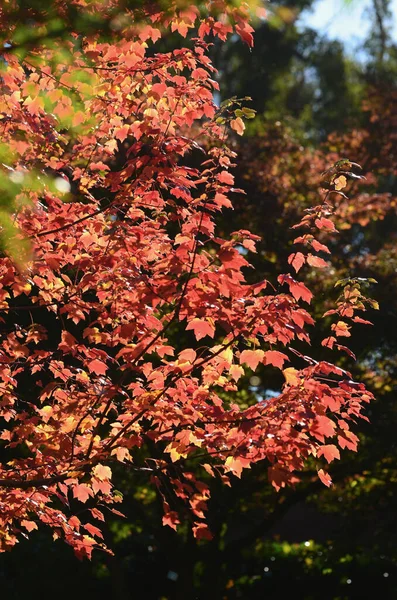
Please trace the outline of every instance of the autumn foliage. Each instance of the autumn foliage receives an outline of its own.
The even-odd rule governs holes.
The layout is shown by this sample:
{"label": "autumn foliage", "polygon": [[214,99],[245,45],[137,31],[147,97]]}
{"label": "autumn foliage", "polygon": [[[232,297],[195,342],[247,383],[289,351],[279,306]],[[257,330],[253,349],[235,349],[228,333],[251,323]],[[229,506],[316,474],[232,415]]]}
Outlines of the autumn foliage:
{"label": "autumn foliage", "polygon": [[[276,489],[298,481],[297,474],[309,457],[315,458],[319,477],[327,487],[332,482],[323,465],[340,456],[340,449],[356,450],[358,438],[350,429],[372,396],[344,370],[328,362],[301,353],[295,346],[310,342],[312,292],[297,276],[299,269],[324,268],[330,253],[326,239],[335,235],[333,195],[346,187],[337,167],[331,183],[291,232],[297,246],[275,281],[245,282],[257,238],[244,229],[222,238],[216,228],[217,217],[241,191],[234,188],[234,153],[228,145],[228,137],[243,133],[245,119],[253,116],[243,101],[229,102],[219,109],[212,100],[218,87],[209,55],[210,44],[235,32],[248,44],[253,44],[249,9],[244,3],[221,0],[212,4],[142,8],[135,20],[133,11],[113,12],[118,3],[91,3],[83,10],[94,10],[113,19],[112,37],[69,31],[58,39],[49,35],[45,19],[38,24],[37,40],[24,46],[13,41],[18,28],[4,11],[8,42],[2,53],[1,76],[2,177],[8,200],[2,208],[3,252],[0,262],[1,312],[1,393],[0,546],[4,551],[41,524],[52,527],[54,538],[63,538],[81,556],[90,556],[94,547],[103,547],[101,525],[110,511],[120,511],[121,494],[112,487],[112,470],[118,462],[127,470],[146,471],[163,502],[165,524],[175,529],[182,518],[189,520],[196,538],[211,537],[205,518],[212,476],[228,484],[253,464],[262,460]],[[357,279],[340,282],[341,293],[332,311],[333,325],[323,345],[350,353],[344,342],[367,305]],[[285,382],[281,394],[243,409],[232,398],[242,376],[266,364],[283,371]],[[172,34],[179,36],[175,50],[165,51],[158,45]],[[61,3],[53,7],[66,22]]]}

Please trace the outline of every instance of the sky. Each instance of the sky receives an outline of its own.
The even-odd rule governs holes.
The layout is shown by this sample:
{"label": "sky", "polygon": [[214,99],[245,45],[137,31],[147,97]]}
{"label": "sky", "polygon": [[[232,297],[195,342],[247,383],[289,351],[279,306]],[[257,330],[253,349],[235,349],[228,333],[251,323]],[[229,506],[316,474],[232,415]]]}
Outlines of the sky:
{"label": "sky", "polygon": [[[372,5],[372,0],[350,0],[349,6],[345,0],[317,0],[312,11],[304,11],[299,21],[302,25],[311,27],[330,38],[340,40],[352,48],[358,44],[364,39],[370,30],[371,26],[371,21],[367,13],[367,8]],[[397,42],[397,0],[391,0],[391,8],[393,15],[392,23],[393,39]]]}

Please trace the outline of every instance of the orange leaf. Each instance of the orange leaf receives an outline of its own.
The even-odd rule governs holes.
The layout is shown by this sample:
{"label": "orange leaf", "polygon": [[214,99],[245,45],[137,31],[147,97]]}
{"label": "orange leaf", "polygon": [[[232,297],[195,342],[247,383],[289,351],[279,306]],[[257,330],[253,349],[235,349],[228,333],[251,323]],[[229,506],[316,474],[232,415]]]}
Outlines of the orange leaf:
{"label": "orange leaf", "polygon": [[37,115],[44,107],[44,101],[42,97],[37,96],[33,99],[29,97],[26,99],[24,103],[27,108],[28,112],[32,115]]}
{"label": "orange leaf", "polygon": [[207,463],[206,463],[202,465],[204,469],[205,469],[207,473],[213,477],[215,477],[215,473],[211,466]]}
{"label": "orange leaf", "polygon": [[238,135],[242,136],[245,130],[245,125],[243,121],[240,117],[235,118],[237,119],[233,119],[230,123],[231,127]]}

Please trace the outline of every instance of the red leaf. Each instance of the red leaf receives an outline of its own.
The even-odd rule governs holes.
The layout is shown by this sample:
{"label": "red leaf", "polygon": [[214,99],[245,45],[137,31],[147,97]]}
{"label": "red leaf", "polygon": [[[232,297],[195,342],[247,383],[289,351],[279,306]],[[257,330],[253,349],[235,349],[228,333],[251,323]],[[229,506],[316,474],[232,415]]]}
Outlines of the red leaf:
{"label": "red leaf", "polygon": [[96,495],[99,491],[100,492],[105,495],[106,495],[110,494],[112,486],[110,482],[108,481],[103,481],[93,478],[92,481],[92,490]]}
{"label": "red leaf", "polygon": [[110,512],[111,512],[117,516],[124,518],[126,518],[126,517],[123,513],[116,509],[112,508],[109,507]]}
{"label": "red leaf", "polygon": [[314,239],[311,242],[311,244],[315,251],[320,252],[318,251],[322,251],[328,254],[330,254],[330,252],[329,248],[325,245],[321,243]]}
{"label": "red leaf", "polygon": [[356,360],[356,355],[347,347],[343,345],[337,344],[336,343],[336,348],[341,351],[345,352],[347,354],[352,358],[355,360]]}
{"label": "red leaf", "polygon": [[101,161],[95,163],[93,162],[91,162],[89,166],[90,166],[91,171],[109,171],[110,169],[110,167]]}
{"label": "red leaf", "polygon": [[324,472],[321,468],[318,472],[318,475],[320,479],[325,486],[330,487],[332,484],[332,480],[328,473]]}
{"label": "red leaf", "polygon": [[337,397],[324,395],[322,399],[322,404],[328,408],[333,412],[337,411],[339,410],[341,406],[341,402],[340,401]]}
{"label": "red leaf", "polygon": [[129,133],[130,129],[129,125],[126,124],[121,127],[117,128],[114,133],[115,138],[122,142],[126,139]]}
{"label": "red leaf", "polygon": [[335,232],[337,231],[335,228],[334,224],[331,220],[324,217],[322,217],[315,220],[315,224],[319,230],[323,229],[327,230],[331,232]]}
{"label": "red leaf", "polygon": [[244,363],[248,365],[252,370],[255,370],[260,362],[262,362],[264,355],[264,351],[260,350],[243,350],[240,355],[240,364]]}
{"label": "red leaf", "polygon": [[324,338],[321,343],[322,346],[325,347],[332,349],[336,341],[337,341],[335,337],[331,336],[330,337]]}
{"label": "red leaf", "polygon": [[206,70],[199,67],[198,69],[193,69],[192,74],[193,79],[208,79],[208,75],[209,76]]}
{"label": "red leaf", "polygon": [[328,267],[328,263],[326,261],[319,257],[309,254],[307,258],[307,261],[310,266],[319,268],[323,268]]}
{"label": "red leaf", "polygon": [[151,91],[153,93],[154,93],[160,98],[164,95],[167,89],[167,85],[163,82],[161,83],[157,83],[152,86]]}
{"label": "red leaf", "polygon": [[174,511],[169,511],[163,516],[162,521],[162,522],[164,526],[168,526],[175,530],[176,531],[177,530],[177,526],[180,522],[178,515],[178,513]]}
{"label": "red leaf", "polygon": [[91,524],[88,523],[82,526],[92,535],[100,538],[103,539],[103,535],[99,528]]}
{"label": "red leaf", "polygon": [[77,516],[72,516],[68,521],[69,526],[78,531],[80,530],[81,523]]}
{"label": "red leaf", "polygon": [[250,239],[245,239],[242,244],[244,248],[245,248],[250,251],[255,253],[257,252],[256,250],[255,241]]}
{"label": "red leaf", "polygon": [[310,304],[313,295],[303,283],[295,281],[291,276],[292,275],[286,274],[288,275],[280,275],[278,278],[279,283],[284,284],[282,283],[287,283],[290,289],[291,294],[293,295],[296,300],[302,299]]}
{"label": "red leaf", "polygon": [[355,316],[352,320],[354,321],[352,322],[363,324],[369,325],[373,325],[373,323],[367,320],[360,318],[362,317]]}
{"label": "red leaf", "polygon": [[94,509],[90,509],[90,511],[92,515],[94,518],[104,522],[105,520],[103,513],[96,508],[92,508]]}
{"label": "red leaf", "polygon": [[90,232],[86,231],[80,236],[80,241],[85,249],[87,250],[91,245],[96,243],[98,238],[90,233]]}
{"label": "red leaf", "polygon": [[236,24],[236,32],[247,45],[251,47],[253,46],[253,39],[252,32],[254,31],[253,28],[246,23]]}
{"label": "red leaf", "polygon": [[264,356],[266,365],[270,364],[280,369],[283,369],[284,362],[289,360],[287,356],[281,352],[277,351],[269,350],[271,351],[266,351]]}
{"label": "red leaf", "polygon": [[188,362],[192,364],[195,360],[197,356],[197,354],[195,350],[191,349],[186,349],[179,353],[178,358],[179,361],[184,362]]}
{"label": "red leaf", "polygon": [[358,441],[359,441],[357,436],[350,431],[348,430],[344,430],[342,435],[338,435],[338,442],[339,446],[343,449],[346,448],[352,451],[357,451]]}
{"label": "red leaf", "polygon": [[342,321],[338,321],[337,323],[332,325],[331,328],[334,331],[336,336],[343,337],[350,337],[351,335],[349,330],[350,328],[346,323]]}
{"label": "red leaf", "polygon": [[68,352],[72,351],[76,346],[77,345],[77,341],[75,337],[70,333],[68,331],[64,330],[61,335],[61,343],[60,341],[58,348],[67,353]]}
{"label": "red leaf", "polygon": [[340,459],[340,453],[338,449],[335,445],[324,445],[319,448],[317,452],[317,456],[324,456],[328,463],[335,459]]}
{"label": "red leaf", "polygon": [[294,281],[296,282],[291,283],[290,286],[290,290],[295,299],[298,300],[302,298],[305,302],[310,303],[313,296],[313,295],[303,283]]}
{"label": "red leaf", "polygon": [[311,428],[311,432],[315,437],[321,441],[323,441],[325,437],[332,437],[335,433],[336,424],[332,420],[325,416],[321,415],[317,415]]}
{"label": "red leaf", "polygon": [[73,497],[84,503],[88,500],[90,496],[94,496],[94,494],[92,488],[85,484],[79,484],[73,487]]}
{"label": "red leaf", "polygon": [[223,170],[218,174],[217,178],[219,182],[231,185],[233,185],[234,181],[234,177],[227,171]]}
{"label": "red leaf", "polygon": [[38,528],[37,524],[34,521],[22,520],[21,523],[22,526],[26,528],[28,532],[31,532],[33,530],[37,530]]}
{"label": "red leaf", "polygon": [[93,372],[98,375],[105,375],[108,368],[106,364],[98,359],[95,359],[88,363],[88,368],[90,372]]}
{"label": "red leaf", "polygon": [[192,529],[193,531],[194,537],[197,539],[201,539],[210,540],[214,537],[206,523],[200,522],[199,523],[195,523]]}
{"label": "red leaf", "polygon": [[215,331],[215,327],[208,321],[204,319],[195,318],[191,321],[190,321],[185,330],[193,330],[195,335],[196,339],[199,340],[207,336],[214,337]]}
{"label": "red leaf", "polygon": [[287,472],[278,465],[276,465],[268,468],[268,477],[270,481],[274,488],[278,491],[285,486],[288,481],[288,476]]}
{"label": "red leaf", "polygon": [[232,208],[232,204],[228,197],[225,195],[221,193],[217,192],[215,195],[214,201],[217,205],[221,207]]}
{"label": "red leaf", "polygon": [[300,252],[299,252],[291,254],[288,258],[288,263],[292,265],[297,273],[300,269],[305,263],[305,256]]}

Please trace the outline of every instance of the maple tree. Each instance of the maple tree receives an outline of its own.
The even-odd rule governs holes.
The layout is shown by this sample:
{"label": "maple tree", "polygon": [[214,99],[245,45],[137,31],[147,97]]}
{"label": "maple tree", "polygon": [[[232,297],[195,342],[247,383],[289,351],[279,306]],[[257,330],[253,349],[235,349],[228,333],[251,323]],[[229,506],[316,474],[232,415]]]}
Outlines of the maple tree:
{"label": "maple tree", "polygon": [[[112,13],[118,3],[75,3],[106,17],[116,32],[110,41],[94,33],[79,35],[71,29],[61,39],[51,38],[48,24],[37,17],[38,39],[21,45],[5,10],[2,17],[8,31],[2,60],[0,109],[2,125],[3,185],[7,202],[2,208],[3,254],[0,260],[1,308],[2,461],[0,471],[0,547],[5,551],[42,523],[72,546],[78,556],[91,556],[93,548],[105,548],[100,527],[109,511],[118,514],[121,495],[111,484],[114,463],[148,474],[164,505],[163,523],[175,529],[183,516],[190,520],[196,538],[211,538],[205,517],[210,488],[199,476],[200,469],[228,484],[254,463],[265,460],[270,480],[276,490],[298,481],[297,474],[309,456],[317,457],[319,479],[328,487],[332,482],[323,465],[340,456],[338,447],[356,450],[358,438],[350,429],[372,395],[344,369],[301,353],[293,345],[310,342],[308,327],[315,324],[307,309],[314,295],[296,274],[304,265],[323,269],[329,249],[324,237],[335,234],[333,195],[344,195],[346,164],[335,166],[323,197],[295,224],[297,249],[287,258],[293,273],[279,273],[274,281],[246,282],[247,253],[253,253],[259,237],[244,229],[221,237],[215,223],[223,208],[231,208],[231,195],[237,193],[232,172],[236,155],[228,145],[228,136],[244,133],[244,120],[254,113],[236,98],[218,108],[213,101],[217,75],[208,55],[211,40],[236,32],[249,46],[253,43],[248,5],[223,1],[205,4],[142,7],[136,20],[134,10]],[[367,307],[357,280],[344,281],[337,305],[326,313],[335,317],[331,332],[322,345],[351,353],[338,339],[350,336],[351,324],[365,322],[358,314]],[[262,364],[281,370],[286,380],[280,395],[242,409],[232,398],[241,376]],[[155,47],[167,30],[186,38],[186,45],[165,53]],[[51,4],[67,22],[61,5]],[[153,449],[142,459],[141,447]]]}

